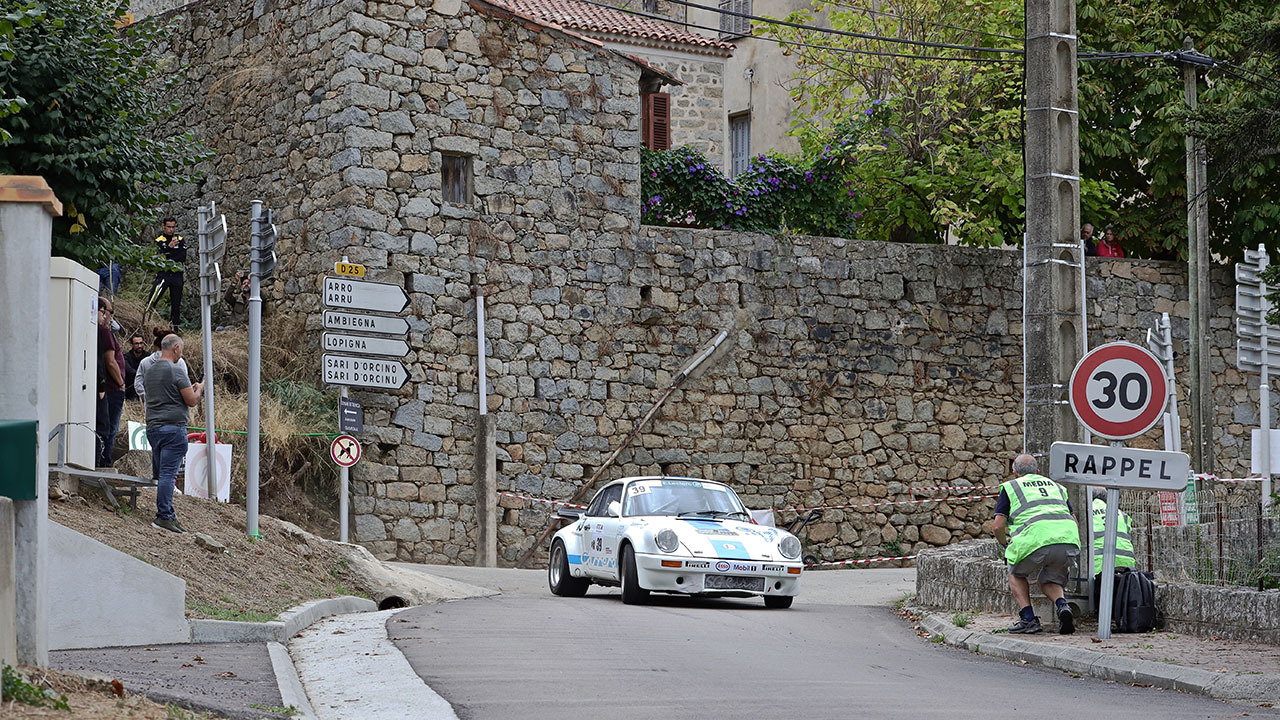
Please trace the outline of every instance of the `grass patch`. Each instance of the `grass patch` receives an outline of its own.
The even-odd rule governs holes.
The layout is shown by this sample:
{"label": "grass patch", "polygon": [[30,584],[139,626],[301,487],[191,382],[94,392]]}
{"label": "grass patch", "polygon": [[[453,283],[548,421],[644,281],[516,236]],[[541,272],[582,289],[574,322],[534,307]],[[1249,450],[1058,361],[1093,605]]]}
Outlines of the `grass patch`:
{"label": "grass patch", "polygon": [[0,698],[5,702],[18,702],[36,707],[48,707],[65,711],[70,711],[66,695],[59,696],[50,689],[39,687],[30,683],[14,668],[5,664],[0,672],[1,683]]}
{"label": "grass patch", "polygon": [[221,620],[265,623],[276,619],[276,614],[232,609],[209,603],[201,603],[197,602],[192,604],[192,609],[200,614],[213,619]]}
{"label": "grass patch", "polygon": [[969,614],[961,612],[958,612],[953,615],[952,621],[955,626],[960,628],[964,628],[973,621],[973,616]]}
{"label": "grass patch", "polygon": [[292,705],[285,707],[272,706],[258,703],[251,703],[249,707],[280,715],[292,717],[300,713],[297,707]]}

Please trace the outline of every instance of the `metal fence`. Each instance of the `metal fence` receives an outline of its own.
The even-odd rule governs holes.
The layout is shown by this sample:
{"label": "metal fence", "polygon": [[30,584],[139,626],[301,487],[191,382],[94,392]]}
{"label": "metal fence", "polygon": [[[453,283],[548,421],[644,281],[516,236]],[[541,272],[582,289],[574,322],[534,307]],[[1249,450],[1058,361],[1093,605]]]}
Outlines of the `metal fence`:
{"label": "metal fence", "polygon": [[[1274,506],[1265,515],[1260,508],[1260,482],[1252,480],[1225,482],[1213,479],[1197,480],[1195,502],[1185,501],[1180,517],[1168,494],[1132,491],[1122,491],[1120,506],[1132,519],[1134,549],[1138,568],[1153,570],[1160,579],[1168,581],[1191,581],[1205,584],[1265,588],[1280,586],[1280,518]],[[1170,524],[1177,518],[1182,524]]]}

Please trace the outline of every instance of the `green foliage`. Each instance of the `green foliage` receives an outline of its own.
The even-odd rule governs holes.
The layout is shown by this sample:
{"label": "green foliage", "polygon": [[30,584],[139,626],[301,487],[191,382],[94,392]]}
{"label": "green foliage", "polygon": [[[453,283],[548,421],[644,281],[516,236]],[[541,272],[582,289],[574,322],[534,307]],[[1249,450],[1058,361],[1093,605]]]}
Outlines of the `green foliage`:
{"label": "green foliage", "polygon": [[[1085,213],[1085,219],[1096,224],[1114,222],[1122,242],[1130,252],[1186,257],[1186,168],[1184,90],[1181,70],[1154,58],[1081,62],[1079,71],[1081,174],[1114,184],[1124,202]],[[1217,69],[1199,82],[1200,128],[1211,136],[1209,171],[1210,250],[1237,259],[1243,249],[1265,243],[1278,248],[1271,230],[1280,220],[1280,157],[1260,151],[1233,152],[1246,146],[1235,122],[1269,103],[1274,112],[1276,95]],[[1242,63],[1256,51],[1266,51],[1253,44],[1248,30],[1275,11],[1272,0],[1213,0],[1206,2],[1115,0],[1082,0],[1076,12],[1082,51],[1163,52],[1181,49],[1184,37],[1191,34],[1198,51],[1219,60],[1232,58]]]}
{"label": "green foliage", "polygon": [[172,91],[181,78],[180,68],[170,67],[156,51],[171,30],[150,20],[124,26],[129,8],[128,0],[64,0],[41,7],[14,0],[1,0],[0,55],[12,55],[16,60],[0,63],[0,127],[0,174],[42,175],[64,205],[64,217],[54,219],[53,251],[95,268],[110,259],[145,267],[158,267],[162,262],[152,249],[130,242],[161,210],[165,186],[184,180],[183,173],[205,155],[190,133],[154,138],[155,128],[179,109]]}
{"label": "green foliage", "polygon": [[[796,56],[798,70],[790,90],[797,107],[792,131],[810,154],[835,142],[852,141],[842,180],[850,185],[860,238],[912,242],[944,242],[950,234],[968,245],[987,246],[1021,242],[1024,186],[1021,151],[1021,68],[1016,55],[979,51],[939,50],[850,36],[824,36],[820,47],[803,46],[813,38],[805,29],[758,23],[756,32],[783,41],[784,52]],[[811,8],[793,13],[784,19],[808,27],[820,13],[831,28],[858,34],[974,46],[1017,46],[997,35],[1018,36],[1022,31],[1021,0],[885,0],[873,11],[827,0],[815,0]],[[1111,203],[1115,191],[1105,183],[1088,182],[1082,190],[1086,203]],[[955,62],[930,58],[939,55],[979,61],[1015,60],[1011,62]],[[907,56],[853,54],[846,50]]]}
{"label": "green foliage", "polygon": [[2,692],[0,696],[4,702],[17,702],[37,707],[47,707],[67,711],[71,710],[65,695],[59,696],[50,689],[38,687],[30,683],[14,668],[5,664],[0,672],[2,679]]}
{"label": "green foliage", "polygon": [[960,628],[964,628],[973,621],[973,616],[962,612],[958,612],[953,615],[952,621],[955,626]]}

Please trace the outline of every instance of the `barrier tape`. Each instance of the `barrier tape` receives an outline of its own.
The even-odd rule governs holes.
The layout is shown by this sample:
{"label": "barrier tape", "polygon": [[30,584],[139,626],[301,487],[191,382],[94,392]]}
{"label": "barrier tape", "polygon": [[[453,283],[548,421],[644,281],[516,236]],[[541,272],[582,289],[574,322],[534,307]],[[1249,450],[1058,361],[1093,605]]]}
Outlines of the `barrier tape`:
{"label": "barrier tape", "polygon": [[883,562],[915,559],[918,555],[907,555],[909,556],[883,557],[853,560],[823,562],[808,564],[805,565],[806,568],[827,566],[840,566]]}
{"label": "barrier tape", "polygon": [[586,509],[587,505],[579,505],[565,502],[533,497],[509,492],[499,492],[498,495],[516,498],[529,501],[554,505],[558,505],[568,507],[579,509]]}
{"label": "barrier tape", "polygon": [[830,506],[783,508],[774,512],[798,512],[812,510],[827,510],[861,508],[911,504],[932,503],[965,500],[985,499],[997,497],[996,493],[986,495],[980,495],[956,497],[932,498],[900,501],[887,501],[875,503]]}
{"label": "barrier tape", "polygon": [[1230,478],[1220,478],[1215,475],[1207,473],[1195,473],[1194,478],[1202,480],[1210,480],[1218,482],[1227,483],[1257,482],[1262,480],[1262,477]]}

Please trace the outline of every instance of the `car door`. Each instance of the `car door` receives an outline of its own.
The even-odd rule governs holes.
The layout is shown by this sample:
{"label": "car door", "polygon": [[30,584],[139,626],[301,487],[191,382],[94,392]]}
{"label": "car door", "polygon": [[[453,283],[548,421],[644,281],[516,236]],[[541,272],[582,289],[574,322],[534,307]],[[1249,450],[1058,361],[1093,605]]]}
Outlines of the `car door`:
{"label": "car door", "polygon": [[[619,545],[627,527],[627,523],[620,515],[624,484],[618,483],[607,487],[600,522],[601,556],[601,573],[614,580],[620,580],[619,567]],[[611,504],[619,511],[617,515],[610,514]]]}
{"label": "car door", "polygon": [[608,509],[611,503],[621,500],[622,483],[614,483],[603,489],[589,508],[590,515],[586,517],[582,529],[583,564],[588,574],[598,577],[616,579],[617,557],[616,541],[610,543],[609,539],[617,529],[617,518],[608,516]]}
{"label": "car door", "polygon": [[603,529],[599,522],[606,506],[604,499],[606,495],[607,487],[598,492],[574,526],[574,533],[580,553],[580,562],[585,573],[590,576],[599,576],[598,555],[594,547],[597,532]]}

